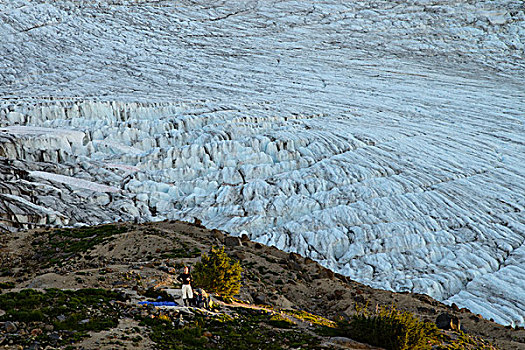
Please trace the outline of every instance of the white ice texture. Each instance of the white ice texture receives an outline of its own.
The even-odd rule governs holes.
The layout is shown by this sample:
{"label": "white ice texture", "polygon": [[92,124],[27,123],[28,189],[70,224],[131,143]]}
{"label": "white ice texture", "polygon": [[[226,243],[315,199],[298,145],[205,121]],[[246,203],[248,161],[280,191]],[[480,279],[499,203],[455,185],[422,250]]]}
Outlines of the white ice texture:
{"label": "white ice texture", "polygon": [[0,111],[0,132],[21,142],[4,156],[82,165],[82,169],[100,169],[75,184],[75,174],[31,173],[33,181],[48,180],[103,194],[101,206],[112,201],[110,194],[118,191],[136,203],[130,211],[149,220],[200,218],[205,225],[237,234],[246,231],[256,241],[311,257],[323,265],[373,287],[424,293],[503,323],[525,325],[525,71],[524,66],[525,16],[521,1],[454,2],[445,0],[379,1],[235,1],[213,4],[208,1],[0,1],[0,92],[5,102]]}

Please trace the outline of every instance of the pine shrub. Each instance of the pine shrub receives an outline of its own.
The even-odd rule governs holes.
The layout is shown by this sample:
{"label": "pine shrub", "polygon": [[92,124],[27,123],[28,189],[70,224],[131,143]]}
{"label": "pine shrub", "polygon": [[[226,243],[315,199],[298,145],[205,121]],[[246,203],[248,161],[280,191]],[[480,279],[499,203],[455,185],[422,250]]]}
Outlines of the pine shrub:
{"label": "pine shrub", "polygon": [[196,286],[200,287],[209,292],[215,293],[224,297],[229,297],[238,293],[241,286],[241,278],[242,268],[238,261],[233,262],[231,258],[224,252],[224,247],[220,248],[212,247],[209,254],[203,253],[201,256],[201,261],[195,264],[193,271],[193,276]]}

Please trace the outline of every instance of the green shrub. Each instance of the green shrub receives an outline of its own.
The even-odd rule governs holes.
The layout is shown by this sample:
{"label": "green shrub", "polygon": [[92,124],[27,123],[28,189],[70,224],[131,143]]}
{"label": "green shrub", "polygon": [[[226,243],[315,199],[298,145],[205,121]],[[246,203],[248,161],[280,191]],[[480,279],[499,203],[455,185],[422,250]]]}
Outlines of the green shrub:
{"label": "green shrub", "polygon": [[89,251],[99,244],[106,243],[111,240],[117,235],[128,231],[128,227],[117,225],[101,225],[72,229],[66,229],[52,230],[42,235],[40,240],[33,241],[32,244],[38,251],[38,256],[37,260],[41,263],[41,267],[49,267],[57,264],[60,266],[67,260],[79,255],[81,253],[85,253]]}
{"label": "green shrub", "polygon": [[349,322],[345,322],[341,326],[349,337],[358,341],[385,348],[391,350],[416,350],[431,349],[433,345],[440,343],[441,333],[435,324],[431,322],[423,322],[409,312],[401,312],[394,307],[386,308],[382,307],[376,311],[373,315],[369,315],[366,311],[360,310],[352,318]]}
{"label": "green shrub", "polygon": [[226,297],[234,295],[239,292],[241,285],[241,278],[242,268],[238,261],[232,262],[232,259],[224,252],[224,247],[220,248],[212,247],[209,254],[203,253],[201,257],[201,261],[195,264],[193,272],[193,276],[196,285],[203,288],[207,291],[221,295]]}
{"label": "green shrub", "polygon": [[[76,342],[88,336],[88,331],[99,331],[117,327],[120,315],[119,305],[112,301],[124,301],[125,297],[118,292],[107,290],[89,288],[91,289],[71,290],[48,289],[44,292],[27,289],[16,292],[0,294],[0,306],[6,313],[0,317],[0,322],[11,321],[22,323],[21,327],[30,329],[34,327],[34,322],[42,322],[53,325],[55,331],[61,332],[62,339],[58,343],[63,344]],[[26,335],[14,335],[10,338],[14,344],[28,346],[33,341]],[[50,344],[56,345],[56,340],[50,339],[47,331],[38,338],[43,348]]]}

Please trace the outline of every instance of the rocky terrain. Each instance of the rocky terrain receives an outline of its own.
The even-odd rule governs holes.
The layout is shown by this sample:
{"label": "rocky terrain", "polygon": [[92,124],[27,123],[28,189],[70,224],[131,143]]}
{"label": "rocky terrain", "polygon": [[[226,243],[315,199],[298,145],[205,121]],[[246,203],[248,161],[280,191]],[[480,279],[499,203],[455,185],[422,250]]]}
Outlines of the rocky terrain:
{"label": "rocky terrain", "polygon": [[[174,319],[173,332],[197,317],[213,318],[219,315],[229,315],[254,327],[253,334],[260,334],[260,338],[249,340],[265,348],[322,348],[371,349],[375,348],[347,339],[319,333],[319,327],[334,324],[333,320],[345,318],[356,313],[356,306],[373,308],[394,304],[401,310],[407,310],[421,318],[435,322],[438,316],[445,313],[458,318],[461,329],[470,337],[489,346],[489,341],[501,349],[525,349],[525,330],[502,326],[454,305],[450,307],[422,294],[398,293],[373,289],[327,269],[310,259],[251,241],[246,237],[231,237],[217,230],[207,230],[200,225],[166,221],[158,223],[109,225],[76,229],[50,229],[26,231],[2,235],[0,249],[0,283],[2,295],[12,292],[22,301],[43,303],[37,310],[41,314],[16,314],[15,319],[0,321],[0,346],[17,349],[17,342],[34,349],[50,346],[64,348],[68,345],[86,349],[151,349],[166,346],[155,332],[157,325],[143,319]],[[211,246],[224,246],[230,256],[241,261],[244,270],[241,290],[234,304],[223,304],[210,312],[196,309],[140,306],[138,301],[151,300],[174,287],[176,275],[184,264],[194,265],[201,252],[207,252]],[[221,348],[226,340],[234,341],[228,345],[242,347],[244,337],[231,339],[212,323],[204,323],[208,330],[196,346]],[[60,305],[50,309],[44,307],[48,301],[35,293],[53,288],[58,289],[47,293],[49,300],[55,298]],[[447,331],[452,340],[458,337],[457,331]],[[1,320],[7,310],[0,310]],[[53,315],[48,319],[41,313]]]}
{"label": "rocky terrain", "polygon": [[201,220],[207,226],[311,258],[327,268],[365,284],[390,291],[424,293],[443,302],[464,307],[504,325],[525,325],[525,203],[524,76],[525,11],[521,0],[475,1],[430,0],[304,1],[168,1],[140,0],[84,1],[0,0],[0,227],[7,231],[37,227],[94,224],[122,221]]}

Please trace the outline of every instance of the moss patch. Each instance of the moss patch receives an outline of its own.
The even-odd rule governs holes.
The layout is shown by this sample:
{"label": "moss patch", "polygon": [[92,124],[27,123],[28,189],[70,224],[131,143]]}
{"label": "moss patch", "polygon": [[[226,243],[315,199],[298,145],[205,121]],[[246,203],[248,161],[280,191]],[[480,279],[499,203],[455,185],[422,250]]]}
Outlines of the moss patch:
{"label": "moss patch", "polygon": [[75,291],[69,290],[48,289],[45,293],[29,289],[18,292],[12,292],[0,295],[0,304],[6,313],[0,317],[0,321],[8,321],[19,322],[23,328],[30,330],[37,328],[41,329],[45,325],[52,325],[53,331],[44,332],[34,339],[14,333],[9,335],[14,344],[27,345],[36,340],[42,345],[52,345],[72,343],[77,341],[86,336],[88,331],[99,331],[109,329],[117,326],[120,313],[114,302],[118,300],[124,300],[120,293],[101,289],[84,289]]}
{"label": "moss patch", "polygon": [[43,267],[48,267],[56,264],[60,266],[66,261],[82,253],[88,252],[97,245],[105,243],[111,240],[114,236],[129,231],[125,226],[113,225],[98,226],[75,229],[67,229],[53,230],[43,234],[31,243],[38,251],[34,258],[41,263]]}
{"label": "moss patch", "polygon": [[314,325],[325,327],[335,328],[337,323],[321,316],[312,314],[302,310],[285,310],[284,313],[306,322],[308,322]]}
{"label": "moss patch", "polygon": [[235,314],[231,316],[223,314],[218,317],[205,317],[199,316],[183,328],[176,327],[176,323],[162,318],[144,318],[141,323],[149,327],[150,331],[149,336],[157,345],[157,349],[202,349],[208,342],[210,347],[218,349],[254,349],[275,350],[285,348],[317,349],[320,342],[318,338],[299,328],[296,324],[281,316],[268,311],[246,308],[235,308]]}

